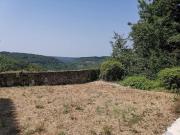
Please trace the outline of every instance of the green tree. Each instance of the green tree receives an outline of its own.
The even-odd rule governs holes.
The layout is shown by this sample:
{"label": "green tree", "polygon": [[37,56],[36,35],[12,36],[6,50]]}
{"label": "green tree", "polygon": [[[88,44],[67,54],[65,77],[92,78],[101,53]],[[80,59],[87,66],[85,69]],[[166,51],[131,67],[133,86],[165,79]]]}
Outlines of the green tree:
{"label": "green tree", "polygon": [[135,62],[134,56],[135,58],[134,52],[133,54],[133,49],[129,46],[127,45],[128,39],[129,38],[125,38],[121,35],[117,33],[114,33],[113,39],[114,40],[110,42],[112,46],[112,58],[119,61],[124,66],[125,70],[125,74],[131,74],[133,73],[133,69],[132,65],[133,66]]}
{"label": "green tree", "polygon": [[115,58],[121,57],[121,56],[127,49],[126,42],[127,44],[127,39],[123,38],[123,36],[118,34],[118,33],[115,32],[113,38],[114,41],[112,41],[110,42],[112,46],[112,51],[113,49],[112,53],[112,57]]}
{"label": "green tree", "polygon": [[179,8],[180,0],[151,0],[147,1],[143,0],[139,0],[139,11],[140,19],[137,23],[132,25],[132,31],[130,35],[134,43],[133,47],[136,54],[139,59],[141,59],[140,63],[137,63],[138,66],[144,66],[139,69],[142,69],[142,72],[152,75],[156,73],[161,69],[167,67],[175,66],[180,64],[179,62],[180,39],[180,32],[179,34],[180,23],[177,18],[178,18],[180,11],[179,13]]}
{"label": "green tree", "polygon": [[129,36],[133,43],[132,47],[130,49],[127,45],[127,39],[123,38],[124,37],[116,33],[115,33],[113,38],[115,40],[111,42],[113,51],[112,56],[113,58],[118,60],[122,63],[126,70],[126,74],[140,74],[145,75],[149,77],[155,77],[156,73],[163,69],[167,67],[171,67],[180,65],[180,18],[180,0],[138,0],[139,6],[139,14],[140,18],[138,22],[134,24],[128,23],[131,26],[132,30]]}

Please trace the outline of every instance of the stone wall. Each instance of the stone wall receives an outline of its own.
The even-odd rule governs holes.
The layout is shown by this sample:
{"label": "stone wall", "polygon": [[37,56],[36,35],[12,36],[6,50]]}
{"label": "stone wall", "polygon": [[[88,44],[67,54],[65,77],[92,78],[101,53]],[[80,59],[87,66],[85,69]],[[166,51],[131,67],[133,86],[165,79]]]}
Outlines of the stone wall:
{"label": "stone wall", "polygon": [[77,84],[89,82],[97,80],[99,76],[99,70],[82,70],[78,71],[71,71],[53,72],[27,72],[9,73],[0,73],[0,87],[4,87],[19,86],[26,86],[45,85],[54,85],[73,84]]}

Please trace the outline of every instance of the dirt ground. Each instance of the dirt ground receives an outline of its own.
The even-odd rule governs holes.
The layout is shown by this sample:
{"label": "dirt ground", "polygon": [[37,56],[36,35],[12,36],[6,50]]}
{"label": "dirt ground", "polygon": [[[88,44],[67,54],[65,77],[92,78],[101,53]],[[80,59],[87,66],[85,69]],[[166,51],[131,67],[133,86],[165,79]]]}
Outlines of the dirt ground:
{"label": "dirt ground", "polygon": [[54,86],[17,87],[9,88],[0,88],[0,135],[73,135],[144,135],[162,135],[166,129],[178,116],[174,112],[176,98],[174,94],[159,92],[151,92],[133,89],[113,84],[100,81],[90,83],[74,85]]}

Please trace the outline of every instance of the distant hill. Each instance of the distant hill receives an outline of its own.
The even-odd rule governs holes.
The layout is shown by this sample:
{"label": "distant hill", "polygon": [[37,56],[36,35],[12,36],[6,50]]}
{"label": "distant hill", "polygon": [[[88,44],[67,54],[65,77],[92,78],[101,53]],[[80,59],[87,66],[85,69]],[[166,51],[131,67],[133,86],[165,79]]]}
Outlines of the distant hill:
{"label": "distant hill", "polygon": [[99,68],[100,64],[108,58],[107,56],[97,57],[93,56],[95,57],[81,57],[77,58],[67,57],[55,57],[62,62],[64,62],[66,64],[66,68],[69,70],[73,70],[84,69],[88,69]]}
{"label": "distant hill", "polygon": [[87,69],[98,68],[103,61],[109,57],[82,57],[78,58],[68,57],[56,57],[39,55],[23,53],[9,52],[0,52],[0,72],[11,71],[23,70],[32,71],[36,70],[41,71],[45,71],[49,70],[53,71],[66,70],[72,70]]}

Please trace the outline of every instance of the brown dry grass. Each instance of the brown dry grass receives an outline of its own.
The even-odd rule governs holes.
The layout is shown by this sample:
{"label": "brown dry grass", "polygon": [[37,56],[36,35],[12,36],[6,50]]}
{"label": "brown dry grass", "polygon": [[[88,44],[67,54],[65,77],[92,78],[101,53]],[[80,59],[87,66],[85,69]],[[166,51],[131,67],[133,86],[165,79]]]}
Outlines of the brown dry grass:
{"label": "brown dry grass", "polygon": [[7,98],[12,100],[16,109],[16,118],[19,124],[19,127],[21,131],[20,135],[137,135],[161,135],[166,129],[178,116],[174,111],[175,103],[173,94],[158,92],[152,92],[136,90],[100,81],[91,83],[76,85],[54,86],[21,87],[7,88],[0,88],[0,98]]}
{"label": "brown dry grass", "polygon": [[180,116],[180,95],[176,95],[174,98],[175,106],[174,110],[176,114]]}

